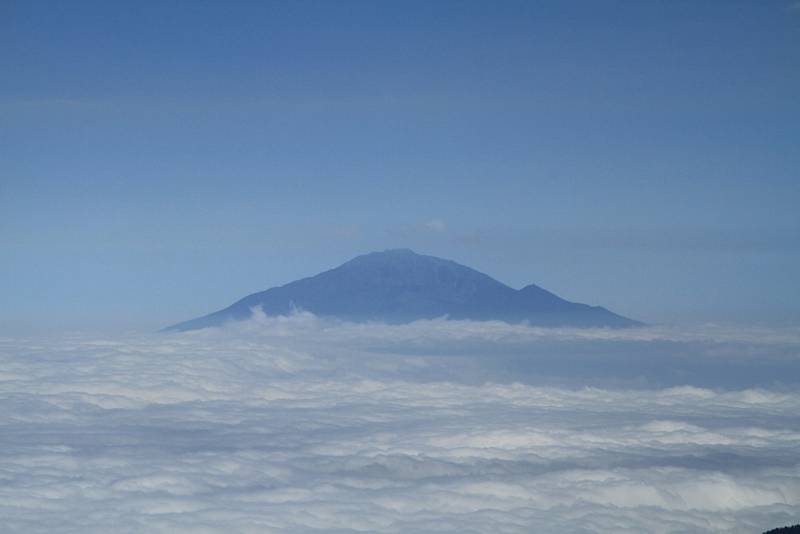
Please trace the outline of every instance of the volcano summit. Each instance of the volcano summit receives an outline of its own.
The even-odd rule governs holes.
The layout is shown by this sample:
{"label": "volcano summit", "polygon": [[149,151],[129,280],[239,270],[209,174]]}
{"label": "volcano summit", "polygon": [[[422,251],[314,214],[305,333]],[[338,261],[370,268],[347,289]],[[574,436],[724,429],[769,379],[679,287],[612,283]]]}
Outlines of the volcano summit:
{"label": "volcano summit", "polygon": [[253,309],[260,307],[268,315],[285,315],[302,309],[317,315],[358,322],[375,321],[390,323],[405,323],[421,319],[431,319],[445,316],[450,319],[499,320],[514,323],[526,321],[532,325],[557,326],[628,327],[642,324],[618,315],[602,307],[570,302],[533,284],[516,290],[480,272],[452,261],[416,253],[407,249],[393,249],[359,256],[331,270],[247,296],[222,310],[168,327],[164,331],[186,331],[221,325],[225,322],[248,319]]}

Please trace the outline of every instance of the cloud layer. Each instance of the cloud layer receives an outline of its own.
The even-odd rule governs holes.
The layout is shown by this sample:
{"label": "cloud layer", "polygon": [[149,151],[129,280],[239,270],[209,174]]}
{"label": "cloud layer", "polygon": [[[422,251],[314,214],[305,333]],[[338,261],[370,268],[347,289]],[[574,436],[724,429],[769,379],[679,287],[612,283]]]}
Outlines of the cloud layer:
{"label": "cloud layer", "polygon": [[[402,326],[336,324],[302,315],[272,320],[258,315],[250,322],[188,334],[131,336],[114,338],[0,339],[0,513],[6,530],[14,532],[534,532],[754,532],[800,521],[800,397],[791,386],[798,381],[800,336],[797,330],[651,329],[625,331],[556,330],[488,323],[429,321]],[[739,370],[720,381],[691,372],[715,372],[733,364]],[[770,366],[785,377],[750,371]]]}

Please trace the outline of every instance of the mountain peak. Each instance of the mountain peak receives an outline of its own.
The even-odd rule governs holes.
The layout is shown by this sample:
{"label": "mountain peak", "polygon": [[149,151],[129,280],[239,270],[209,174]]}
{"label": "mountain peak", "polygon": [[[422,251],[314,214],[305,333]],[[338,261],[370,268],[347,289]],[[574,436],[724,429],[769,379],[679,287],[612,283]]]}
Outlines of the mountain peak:
{"label": "mountain peak", "polygon": [[357,256],[346,263],[366,261],[392,263],[392,262],[417,261],[444,262],[450,261],[439,258],[418,253],[408,248],[396,248],[394,249],[388,249],[381,251],[376,251]]}
{"label": "mountain peak", "polygon": [[377,321],[391,323],[402,323],[445,316],[452,319],[497,320],[555,326],[599,326],[620,327],[641,324],[604,309],[567,301],[533,284],[517,291],[485,274],[450,260],[419,254],[406,247],[363,254],[354,258],[334,269],[278,287],[252,294],[217,312],[167,328],[180,331],[220,325],[227,321],[249,319],[253,308],[260,307],[267,315],[286,315],[297,309],[350,321]]}
{"label": "mountain peak", "polygon": [[418,254],[409,248],[396,248],[392,249],[386,249],[382,251],[370,253],[373,254],[389,256],[418,256]]}
{"label": "mountain peak", "polygon": [[376,251],[357,256],[345,263],[350,263],[364,261],[383,261],[387,262],[403,260],[403,259],[420,258],[425,257],[408,248],[396,248],[394,249],[388,249],[381,251]]}

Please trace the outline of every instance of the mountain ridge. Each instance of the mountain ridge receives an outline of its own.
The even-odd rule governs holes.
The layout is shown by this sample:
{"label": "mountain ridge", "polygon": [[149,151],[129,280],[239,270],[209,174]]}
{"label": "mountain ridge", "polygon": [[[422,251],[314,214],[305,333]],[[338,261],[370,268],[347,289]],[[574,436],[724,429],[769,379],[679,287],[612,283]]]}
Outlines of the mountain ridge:
{"label": "mountain ridge", "polygon": [[163,331],[184,331],[222,325],[226,322],[250,318],[253,308],[260,306],[267,315],[286,315],[299,308],[321,316],[329,316],[356,322],[375,321],[390,323],[405,323],[421,319],[431,319],[445,316],[451,319],[498,320],[515,323],[527,321],[531,324],[547,326],[584,326],[629,327],[643,324],[614,313],[602,307],[567,301],[533,283],[516,290],[481,272],[451,260],[416,253],[409,249],[389,249],[358,256],[332,269],[282,285],[248,295],[219,311],[167,327]]}

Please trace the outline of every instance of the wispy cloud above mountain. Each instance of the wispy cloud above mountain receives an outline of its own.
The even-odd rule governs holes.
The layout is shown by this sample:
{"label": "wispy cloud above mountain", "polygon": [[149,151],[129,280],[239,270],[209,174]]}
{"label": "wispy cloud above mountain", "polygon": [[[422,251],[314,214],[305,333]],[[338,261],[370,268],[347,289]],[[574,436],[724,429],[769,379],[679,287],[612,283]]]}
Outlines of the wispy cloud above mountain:
{"label": "wispy cloud above mountain", "polygon": [[432,219],[425,222],[424,227],[428,230],[439,234],[443,233],[447,231],[447,226],[445,222],[440,219]]}

